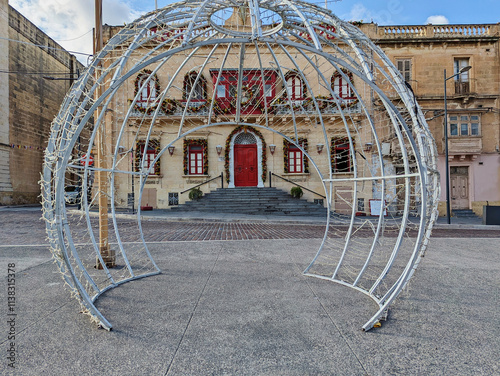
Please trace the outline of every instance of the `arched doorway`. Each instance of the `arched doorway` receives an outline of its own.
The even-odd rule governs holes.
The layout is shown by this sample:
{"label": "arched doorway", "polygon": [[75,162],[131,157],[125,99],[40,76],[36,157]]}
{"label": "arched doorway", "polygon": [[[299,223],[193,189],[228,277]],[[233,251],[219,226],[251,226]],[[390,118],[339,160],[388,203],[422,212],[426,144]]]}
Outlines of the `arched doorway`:
{"label": "arched doorway", "polygon": [[234,141],[234,181],[235,187],[239,187],[258,186],[258,162],[257,141],[254,135],[248,132],[238,134]]}

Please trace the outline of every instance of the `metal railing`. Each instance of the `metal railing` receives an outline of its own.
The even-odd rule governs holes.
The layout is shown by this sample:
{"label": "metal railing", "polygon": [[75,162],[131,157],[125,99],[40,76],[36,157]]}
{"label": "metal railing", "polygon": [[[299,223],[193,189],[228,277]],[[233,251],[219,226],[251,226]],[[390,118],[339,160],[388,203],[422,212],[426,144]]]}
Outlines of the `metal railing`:
{"label": "metal railing", "polygon": [[275,174],[270,171],[269,174],[269,187],[272,187],[272,176],[278,177],[279,178],[285,181],[301,188],[305,190],[323,198],[326,199],[326,196],[320,194],[303,186],[281,176]]}
{"label": "metal railing", "polygon": [[199,187],[210,182],[220,178],[221,180],[221,188],[224,188],[223,177],[223,173],[222,171],[220,175],[215,177],[211,179],[201,183],[195,186],[181,192],[179,193],[182,194],[191,190]]}

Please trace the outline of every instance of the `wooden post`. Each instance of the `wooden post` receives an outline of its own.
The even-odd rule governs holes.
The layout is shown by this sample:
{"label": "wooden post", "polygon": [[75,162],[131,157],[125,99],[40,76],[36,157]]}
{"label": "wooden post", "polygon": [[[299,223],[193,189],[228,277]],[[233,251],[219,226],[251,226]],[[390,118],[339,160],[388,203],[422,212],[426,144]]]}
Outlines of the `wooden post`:
{"label": "wooden post", "polygon": [[[99,247],[102,258],[107,267],[115,267],[116,257],[114,251],[109,248],[108,223],[108,191],[107,172],[98,170],[96,173],[98,194],[99,222]],[[109,152],[106,147],[107,141],[106,123],[108,122],[107,114],[104,118],[97,131],[96,144],[97,154],[96,163],[96,167],[100,169],[107,169],[107,152]],[[102,25],[102,0],[95,0],[95,17],[94,56],[103,48]],[[95,114],[94,121],[97,121],[101,113],[101,109],[97,109]],[[99,98],[102,92],[102,88],[98,87],[96,91],[96,99]],[[96,70],[96,81],[99,77],[99,70],[102,66],[101,62]],[[96,268],[102,269],[101,263],[97,260]]]}

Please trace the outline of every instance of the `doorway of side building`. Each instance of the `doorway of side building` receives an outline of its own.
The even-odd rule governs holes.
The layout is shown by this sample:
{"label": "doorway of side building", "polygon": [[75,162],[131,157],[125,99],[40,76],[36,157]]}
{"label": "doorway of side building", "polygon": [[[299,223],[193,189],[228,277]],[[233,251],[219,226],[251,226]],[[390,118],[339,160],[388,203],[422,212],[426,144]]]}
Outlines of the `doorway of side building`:
{"label": "doorway of side building", "polygon": [[248,133],[242,133],[237,136],[234,141],[234,185],[237,187],[252,187],[258,185],[258,165],[257,140],[253,134],[246,132]]}
{"label": "doorway of side building", "polygon": [[450,167],[451,203],[451,208],[456,210],[465,209],[469,209],[469,168],[466,166],[461,166],[459,167]]}

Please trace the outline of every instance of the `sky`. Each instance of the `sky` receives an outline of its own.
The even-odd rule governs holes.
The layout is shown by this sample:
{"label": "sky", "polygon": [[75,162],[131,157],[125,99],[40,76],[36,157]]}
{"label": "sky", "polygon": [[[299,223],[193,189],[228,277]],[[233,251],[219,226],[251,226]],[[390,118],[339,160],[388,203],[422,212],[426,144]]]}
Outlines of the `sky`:
{"label": "sky", "polygon": [[[346,21],[355,21],[374,22],[380,25],[420,25],[429,23],[443,24],[500,23],[500,0],[481,0],[473,2],[462,0],[423,0],[417,1],[389,0],[385,1],[375,0],[344,0],[339,2],[329,1],[328,6],[337,16]],[[92,29],[94,25],[94,0],[9,0],[9,4],[21,13],[66,49],[73,52],[92,54]],[[122,25],[132,21],[141,15],[155,9],[155,0],[103,0],[103,23],[111,25]],[[170,0],[157,0],[158,9],[174,2]],[[76,55],[84,64],[87,59],[86,55]],[[309,0],[314,3],[324,5],[324,1]]]}

